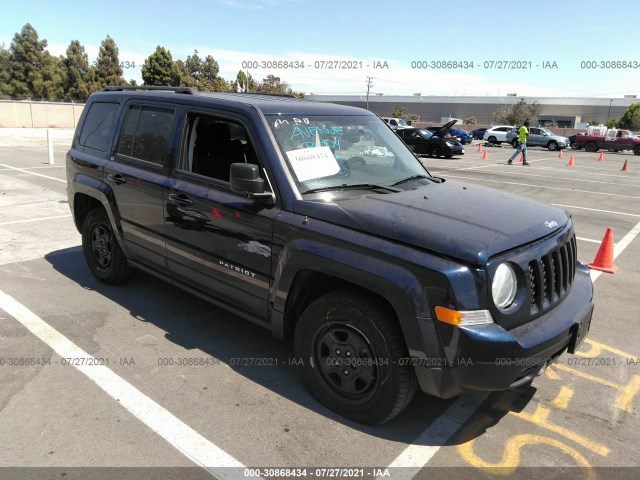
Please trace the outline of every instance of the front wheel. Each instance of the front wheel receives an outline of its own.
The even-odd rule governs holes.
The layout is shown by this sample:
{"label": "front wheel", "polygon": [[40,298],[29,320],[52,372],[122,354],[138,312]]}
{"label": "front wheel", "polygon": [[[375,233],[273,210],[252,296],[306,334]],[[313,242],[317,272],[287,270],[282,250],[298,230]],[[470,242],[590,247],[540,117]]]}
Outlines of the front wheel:
{"label": "front wheel", "polygon": [[304,362],[303,376],[308,389],[319,402],[341,415],[365,424],[379,424],[389,420],[401,412],[409,403],[415,391],[417,382],[412,367],[408,365],[408,352],[393,312],[381,301],[376,298],[354,290],[342,290],[329,293],[317,299],[309,305],[300,318],[295,333],[295,356]]}
{"label": "front wheel", "polygon": [[550,141],[547,146],[548,150],[550,151],[554,151],[558,150],[558,143],[555,141]]}
{"label": "front wheel", "polygon": [[495,136],[491,136],[488,138],[488,142],[494,144],[498,144],[497,138]]}
{"label": "front wheel", "polygon": [[108,284],[119,284],[127,280],[134,271],[128,264],[126,258],[119,245],[112,229],[108,216],[103,208],[99,207],[89,212],[84,221],[82,231],[82,244],[84,256],[92,274],[102,282]]}
{"label": "front wheel", "polygon": [[640,155],[640,145],[636,145],[634,148],[634,155]]}

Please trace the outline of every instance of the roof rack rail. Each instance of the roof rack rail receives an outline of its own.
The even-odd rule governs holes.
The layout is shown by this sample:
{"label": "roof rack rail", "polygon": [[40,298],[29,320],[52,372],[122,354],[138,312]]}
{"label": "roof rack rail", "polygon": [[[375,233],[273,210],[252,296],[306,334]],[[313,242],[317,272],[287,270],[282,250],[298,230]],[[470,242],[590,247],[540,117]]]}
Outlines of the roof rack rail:
{"label": "roof rack rail", "polygon": [[197,88],[189,87],[181,87],[159,86],[135,86],[128,85],[124,86],[108,86],[103,89],[103,91],[113,91],[136,90],[151,90],[168,91],[172,91],[177,93],[190,94],[194,94],[198,92]]}
{"label": "roof rack rail", "polygon": [[242,95],[249,95],[270,96],[277,97],[292,98],[299,98],[292,94],[269,93],[259,92],[233,92],[231,93],[236,93]]}

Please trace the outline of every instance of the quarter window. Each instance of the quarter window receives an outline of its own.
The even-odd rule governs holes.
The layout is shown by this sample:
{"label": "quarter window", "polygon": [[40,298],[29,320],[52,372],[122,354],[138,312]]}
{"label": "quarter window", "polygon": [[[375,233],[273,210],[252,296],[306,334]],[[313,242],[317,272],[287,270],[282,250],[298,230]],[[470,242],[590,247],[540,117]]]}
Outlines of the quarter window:
{"label": "quarter window", "polygon": [[116,115],[119,104],[117,103],[97,102],[92,104],[83,125],[79,140],[80,145],[85,147],[103,152],[107,151],[112,138]]}

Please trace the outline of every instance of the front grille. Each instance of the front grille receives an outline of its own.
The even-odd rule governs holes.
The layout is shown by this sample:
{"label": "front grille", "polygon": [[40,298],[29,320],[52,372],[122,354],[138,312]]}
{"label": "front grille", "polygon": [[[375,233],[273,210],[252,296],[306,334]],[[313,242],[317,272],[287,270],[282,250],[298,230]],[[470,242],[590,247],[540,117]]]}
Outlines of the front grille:
{"label": "front grille", "polygon": [[530,291],[531,313],[536,314],[548,309],[564,297],[569,290],[574,279],[576,264],[576,241],[573,234],[566,243],[542,256],[541,258],[533,260],[529,263],[529,285]]}

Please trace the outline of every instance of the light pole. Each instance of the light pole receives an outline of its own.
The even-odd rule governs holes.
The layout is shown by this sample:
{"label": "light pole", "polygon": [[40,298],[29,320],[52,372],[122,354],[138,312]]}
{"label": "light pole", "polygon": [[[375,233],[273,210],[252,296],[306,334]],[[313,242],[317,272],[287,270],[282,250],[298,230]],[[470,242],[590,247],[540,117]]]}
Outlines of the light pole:
{"label": "light pole", "polygon": [[369,110],[369,98],[370,88],[373,86],[371,82],[372,81],[372,77],[367,77],[367,85],[366,104],[366,109]]}
{"label": "light pole", "polygon": [[607,116],[607,122],[610,118],[611,107],[613,99],[610,99],[610,103]]}

